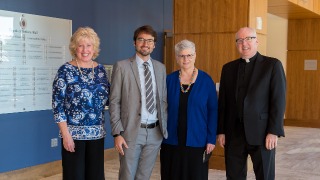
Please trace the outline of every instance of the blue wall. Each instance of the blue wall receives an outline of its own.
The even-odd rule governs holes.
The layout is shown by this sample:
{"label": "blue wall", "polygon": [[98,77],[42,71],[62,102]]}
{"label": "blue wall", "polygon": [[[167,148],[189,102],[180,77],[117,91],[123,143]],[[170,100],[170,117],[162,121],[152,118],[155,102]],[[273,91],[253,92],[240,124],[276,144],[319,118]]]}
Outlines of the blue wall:
{"label": "blue wall", "polygon": [[163,55],[163,31],[167,29],[172,29],[172,0],[158,0],[154,1],[142,0],[118,0],[111,3],[109,1],[101,0],[97,0],[95,10],[96,16],[94,17],[95,23],[95,29],[100,36],[101,40],[101,48],[103,51],[101,52],[99,60],[104,63],[109,64],[114,64],[116,61],[127,58],[134,55],[133,36],[133,32],[138,27],[147,24],[151,25],[158,32],[158,41],[156,44],[156,48],[152,54],[152,58],[162,61]]}
{"label": "blue wall", "polygon": [[[153,26],[158,33],[158,41],[151,57],[162,61],[163,45],[163,31],[167,29],[172,29],[172,0],[159,0],[155,1],[145,0],[119,0],[115,1],[97,0],[57,0],[53,1],[37,0],[0,0],[0,10],[14,11],[24,13],[46,16],[68,19],[72,20],[72,27],[73,31],[82,26],[89,26],[94,28],[98,34],[101,40],[101,53],[97,60],[101,63],[106,64],[113,64],[117,61],[134,55],[134,48],[132,39],[134,30],[141,25],[149,24]],[[0,173],[45,163],[61,159],[60,150],[61,148],[59,139],[58,147],[51,148],[51,139],[58,137],[58,127],[53,121],[51,110],[41,111],[6,114],[0,114]],[[108,132],[105,143],[105,148],[109,148],[113,147],[113,139],[110,135],[109,115],[106,111],[106,128]]]}

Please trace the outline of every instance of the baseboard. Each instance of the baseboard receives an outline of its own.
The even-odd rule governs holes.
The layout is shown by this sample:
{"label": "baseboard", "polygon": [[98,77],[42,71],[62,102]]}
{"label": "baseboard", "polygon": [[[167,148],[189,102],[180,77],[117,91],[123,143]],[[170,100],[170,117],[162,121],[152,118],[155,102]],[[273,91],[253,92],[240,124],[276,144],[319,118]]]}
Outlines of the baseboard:
{"label": "baseboard", "polygon": [[285,119],[284,121],[284,125],[287,126],[305,127],[318,128],[320,128],[320,120],[316,120],[300,119]]}
{"label": "baseboard", "polygon": [[[11,179],[21,179],[22,176],[24,180],[25,179],[40,179],[52,176],[58,174],[62,173],[61,159],[57,161],[52,162],[39,165],[21,169],[3,173],[0,173],[0,180]],[[114,148],[110,148],[112,149],[106,149],[104,153],[104,159],[105,161],[115,159],[113,158],[118,158],[118,154]]]}

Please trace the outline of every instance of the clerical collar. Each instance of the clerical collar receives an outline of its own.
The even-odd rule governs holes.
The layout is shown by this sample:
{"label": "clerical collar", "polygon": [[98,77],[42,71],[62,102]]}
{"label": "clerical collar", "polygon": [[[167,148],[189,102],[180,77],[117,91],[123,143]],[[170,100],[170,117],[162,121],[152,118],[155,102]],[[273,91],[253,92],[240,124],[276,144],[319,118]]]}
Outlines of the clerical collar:
{"label": "clerical collar", "polygon": [[244,59],[246,63],[249,63],[250,61],[250,59]]}
{"label": "clerical collar", "polygon": [[249,63],[255,60],[257,55],[257,52],[254,56],[248,59],[240,58],[245,61],[242,61],[248,63]]}

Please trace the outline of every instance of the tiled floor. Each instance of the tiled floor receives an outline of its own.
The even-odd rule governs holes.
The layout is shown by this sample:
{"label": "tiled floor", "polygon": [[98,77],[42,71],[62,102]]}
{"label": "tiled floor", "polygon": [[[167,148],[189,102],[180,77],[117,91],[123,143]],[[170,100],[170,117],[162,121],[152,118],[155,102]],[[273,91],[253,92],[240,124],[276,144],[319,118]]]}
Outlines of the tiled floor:
{"label": "tiled floor", "polygon": [[[276,154],[276,180],[320,180],[320,129],[314,128],[290,127],[286,126],[285,128],[286,138],[279,138],[278,146]],[[119,163],[117,159],[105,161],[105,172],[107,180],[113,180],[117,179],[117,175],[118,171]],[[210,169],[209,172],[209,180],[225,180],[225,171],[214,170]],[[160,165],[159,160],[156,163],[151,179],[154,180],[159,180],[160,178],[159,169]],[[61,174],[50,177],[44,179],[46,180],[52,180],[61,179]],[[255,178],[253,172],[249,170],[248,175],[248,180],[254,180]]]}

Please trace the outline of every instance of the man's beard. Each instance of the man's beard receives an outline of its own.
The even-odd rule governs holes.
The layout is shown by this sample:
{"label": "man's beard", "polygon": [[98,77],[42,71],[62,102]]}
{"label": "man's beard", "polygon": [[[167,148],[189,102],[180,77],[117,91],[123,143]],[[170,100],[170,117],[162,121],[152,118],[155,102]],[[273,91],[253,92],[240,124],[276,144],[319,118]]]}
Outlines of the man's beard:
{"label": "man's beard", "polygon": [[143,50],[139,49],[141,50],[136,49],[136,53],[137,52],[143,56],[149,56],[151,53],[149,49],[147,50]]}

